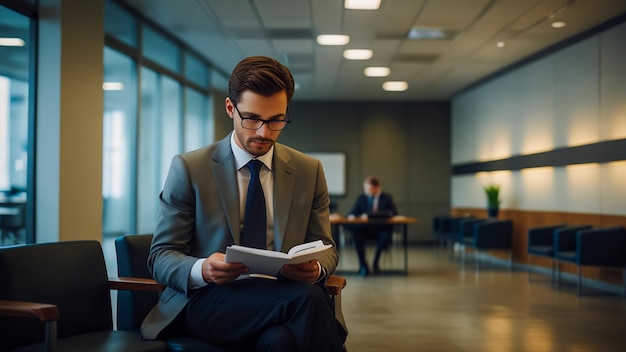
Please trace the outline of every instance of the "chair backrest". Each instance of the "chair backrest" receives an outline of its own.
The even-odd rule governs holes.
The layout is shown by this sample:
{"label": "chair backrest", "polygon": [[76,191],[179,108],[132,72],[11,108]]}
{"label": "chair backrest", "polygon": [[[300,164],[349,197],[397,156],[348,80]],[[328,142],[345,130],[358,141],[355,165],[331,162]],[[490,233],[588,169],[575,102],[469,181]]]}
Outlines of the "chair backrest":
{"label": "chair backrest", "polygon": [[551,225],[536,227],[528,229],[527,236],[527,248],[533,246],[552,246],[554,241],[553,238],[553,234],[556,229],[562,228],[567,226],[567,224],[563,223],[556,225]]}
{"label": "chair backrest", "polygon": [[[116,238],[115,245],[117,256],[118,276],[127,277],[152,278],[147,266],[147,260],[153,235],[149,234],[142,235],[132,235]],[[117,325],[119,330],[138,330],[143,320],[148,313],[156,304],[160,294],[156,292],[119,291],[117,301]]]}
{"label": "chair backrest", "polygon": [[553,235],[553,244],[555,252],[568,251],[576,251],[576,233],[581,230],[585,230],[592,229],[592,225],[577,225],[575,226],[569,226],[555,229]]}
{"label": "chair backrest", "polygon": [[513,221],[510,219],[488,219],[488,220],[474,224],[475,228],[474,235],[474,246],[481,248],[511,248],[513,237]]}
{"label": "chair backrest", "polygon": [[477,218],[469,217],[460,221],[459,228],[459,232],[456,239],[462,242],[466,237],[473,237],[477,224],[485,222],[489,220],[485,218]]}
{"label": "chair backrest", "polygon": [[[14,246],[0,248],[0,299],[53,304],[58,306],[60,317],[57,334],[59,338],[90,332],[112,329],[112,313],[107,271],[101,245],[96,241],[68,241],[63,242]],[[44,341],[44,324],[34,319],[0,318],[0,350],[7,350],[17,346]]]}
{"label": "chair backrest", "polygon": [[578,264],[583,265],[614,266],[626,266],[626,229],[621,226],[579,230],[576,235],[576,249],[577,253],[576,258]]}

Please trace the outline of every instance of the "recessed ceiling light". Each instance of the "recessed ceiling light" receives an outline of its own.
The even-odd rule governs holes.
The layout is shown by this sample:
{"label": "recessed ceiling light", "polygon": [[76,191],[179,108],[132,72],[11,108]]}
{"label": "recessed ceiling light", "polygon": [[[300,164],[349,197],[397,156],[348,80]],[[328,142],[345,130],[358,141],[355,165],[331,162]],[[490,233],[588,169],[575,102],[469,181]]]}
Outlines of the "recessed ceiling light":
{"label": "recessed ceiling light", "polygon": [[373,54],[372,50],[366,49],[348,49],[343,52],[343,56],[345,59],[354,60],[367,60],[371,58]]}
{"label": "recessed ceiling light", "polygon": [[384,91],[406,91],[408,88],[408,83],[405,81],[386,81],[388,82],[384,82],[382,86]]}
{"label": "recessed ceiling light", "polygon": [[381,1],[382,0],[345,0],[344,3],[344,7],[347,9],[372,10],[375,10],[379,8]]}
{"label": "recessed ceiling light", "polygon": [[119,91],[124,89],[124,84],[121,82],[104,82],[102,86],[103,90],[108,91]]}
{"label": "recessed ceiling light", "polygon": [[447,38],[447,32],[439,28],[418,28],[414,27],[409,30],[408,39],[417,40],[439,40]]}
{"label": "recessed ceiling light", "polygon": [[385,77],[389,75],[391,70],[387,67],[366,67],[364,70],[364,74],[368,77]]}
{"label": "recessed ceiling light", "polygon": [[23,39],[19,38],[9,38],[3,37],[5,38],[0,38],[0,46],[8,46],[21,47],[25,45],[25,41]]}
{"label": "recessed ceiling light", "polygon": [[554,21],[556,22],[552,22],[551,25],[554,28],[562,28],[566,26],[567,24],[566,22],[562,21]]}
{"label": "recessed ceiling light", "polygon": [[498,48],[502,48],[505,47],[506,43],[505,45],[505,42],[500,41],[496,43],[496,45]]}
{"label": "recessed ceiling light", "polygon": [[321,45],[345,45],[349,43],[349,36],[345,35],[318,35],[317,38],[317,43]]}

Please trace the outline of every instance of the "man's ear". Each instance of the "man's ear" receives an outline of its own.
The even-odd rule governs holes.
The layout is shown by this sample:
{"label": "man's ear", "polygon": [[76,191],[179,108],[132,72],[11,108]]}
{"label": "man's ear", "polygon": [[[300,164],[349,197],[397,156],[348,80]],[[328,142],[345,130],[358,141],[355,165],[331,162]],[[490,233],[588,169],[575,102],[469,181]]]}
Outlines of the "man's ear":
{"label": "man's ear", "polygon": [[231,120],[232,119],[234,118],[234,106],[232,100],[228,97],[226,97],[225,102],[225,106],[227,114]]}

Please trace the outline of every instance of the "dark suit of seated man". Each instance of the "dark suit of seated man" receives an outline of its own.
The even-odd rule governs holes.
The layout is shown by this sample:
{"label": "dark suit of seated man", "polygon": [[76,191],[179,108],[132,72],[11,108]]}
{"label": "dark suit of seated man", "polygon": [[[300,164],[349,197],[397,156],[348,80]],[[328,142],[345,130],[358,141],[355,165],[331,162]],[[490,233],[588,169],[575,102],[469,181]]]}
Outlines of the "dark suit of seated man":
{"label": "dark suit of seated man", "polygon": [[[360,217],[366,220],[372,213],[383,214],[390,217],[396,215],[398,212],[391,195],[382,191],[380,180],[376,177],[370,176],[365,179],[363,186],[365,192],[359,196],[350,211],[348,218],[353,218]],[[393,229],[393,225],[375,225],[366,224],[362,225],[352,225],[349,228],[352,233],[355,246],[359,261],[359,275],[364,276],[369,275],[369,269],[366,262],[364,244],[367,238],[377,238],[377,246],[373,263],[373,269],[376,274],[380,271],[378,263],[381,253],[390,245]]]}

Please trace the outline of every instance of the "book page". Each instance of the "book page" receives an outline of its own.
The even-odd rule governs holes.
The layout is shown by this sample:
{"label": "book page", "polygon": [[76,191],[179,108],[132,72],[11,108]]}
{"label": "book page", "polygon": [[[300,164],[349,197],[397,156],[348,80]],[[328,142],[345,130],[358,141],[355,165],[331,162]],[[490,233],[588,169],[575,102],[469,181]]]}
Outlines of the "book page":
{"label": "book page", "polygon": [[241,263],[250,269],[250,274],[261,274],[273,276],[276,276],[284,264],[289,263],[289,259],[285,253],[264,250],[234,245],[227,247],[225,261],[231,263]]}
{"label": "book page", "polygon": [[289,258],[289,255],[285,253],[278,251],[273,251],[256,248],[249,247],[237,245],[232,245],[228,247],[231,248],[237,251],[248,253],[260,256],[280,258]]}
{"label": "book page", "polygon": [[315,241],[295,246],[287,253],[280,252],[247,247],[238,245],[232,245],[227,247],[225,261],[231,263],[235,262],[243,264],[250,269],[250,274],[262,274],[276,276],[284,264],[297,264],[309,261],[320,257],[322,252],[330,249],[333,245],[325,245],[322,240]]}
{"label": "book page", "polygon": [[324,245],[323,241],[319,240],[311,242],[310,242],[297,245],[291,248],[287,253],[289,257],[293,257],[296,253],[307,250],[313,248],[324,246]]}

